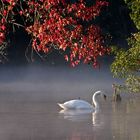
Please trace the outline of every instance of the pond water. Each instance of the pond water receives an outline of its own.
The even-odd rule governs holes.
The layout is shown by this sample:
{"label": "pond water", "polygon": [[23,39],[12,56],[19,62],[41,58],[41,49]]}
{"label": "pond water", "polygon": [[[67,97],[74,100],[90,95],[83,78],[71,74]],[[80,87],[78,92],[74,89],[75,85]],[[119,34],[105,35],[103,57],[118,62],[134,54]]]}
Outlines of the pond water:
{"label": "pond water", "polygon": [[[30,69],[32,68],[25,69],[15,69],[1,70],[0,78],[0,139],[3,140],[140,140],[140,124],[139,126],[140,119],[140,101],[140,96],[136,95],[122,94],[122,101],[116,103],[112,102],[112,94],[111,83],[117,82],[111,76],[107,69],[105,69],[98,71],[93,71],[89,69],[82,68],[72,69],[50,68],[46,70],[38,68]],[[80,98],[89,102],[91,102],[92,92],[91,94],[91,89],[94,91],[101,89],[105,91],[107,95],[107,99],[106,101],[101,98],[98,98],[100,104],[100,108],[99,112],[83,111],[64,111],[60,109],[57,103],[72,99]]]}

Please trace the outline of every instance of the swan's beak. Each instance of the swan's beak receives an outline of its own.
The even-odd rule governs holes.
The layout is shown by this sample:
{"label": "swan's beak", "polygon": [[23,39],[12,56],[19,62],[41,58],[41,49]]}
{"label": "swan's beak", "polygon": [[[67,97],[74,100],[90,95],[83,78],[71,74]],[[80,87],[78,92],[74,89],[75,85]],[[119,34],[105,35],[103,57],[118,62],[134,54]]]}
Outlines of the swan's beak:
{"label": "swan's beak", "polygon": [[106,95],[103,95],[104,99],[105,101],[107,97]]}

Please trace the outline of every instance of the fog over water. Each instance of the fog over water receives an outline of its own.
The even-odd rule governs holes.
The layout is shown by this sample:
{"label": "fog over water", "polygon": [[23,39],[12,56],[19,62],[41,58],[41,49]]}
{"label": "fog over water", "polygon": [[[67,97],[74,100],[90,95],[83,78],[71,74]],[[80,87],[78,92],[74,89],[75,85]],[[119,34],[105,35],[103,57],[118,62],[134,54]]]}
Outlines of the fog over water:
{"label": "fog over water", "polygon": [[[93,89],[93,91],[100,90],[107,90],[111,93],[111,85],[112,83],[118,81],[113,79],[108,67],[103,68],[99,69],[94,69],[90,67],[86,67],[82,66],[76,68],[64,67],[34,66],[26,66],[24,67],[13,67],[6,69],[3,68],[0,75],[1,91],[3,90],[4,92],[13,91],[20,92],[17,94],[21,94],[21,92],[27,93],[28,95],[29,97],[32,93],[35,95],[31,98],[34,98],[39,95],[44,94],[49,97],[49,100],[59,100],[61,95],[65,98],[68,97],[72,98],[81,96],[85,97],[91,94],[91,89]],[[27,92],[32,92],[30,94]]]}
{"label": "fog over water", "polygon": [[[140,105],[139,101],[140,97],[137,95],[122,94],[122,102],[117,103],[113,103],[111,97],[113,92],[111,87],[112,83],[122,83],[119,80],[112,78],[112,75],[109,70],[109,66],[104,65],[99,69],[94,69],[89,66],[81,66],[74,68],[63,66],[42,66],[36,65],[32,66],[30,65],[26,66],[14,67],[1,67],[0,70],[0,139],[5,140],[76,140],[110,140],[114,139],[119,140],[140,140],[140,126],[139,128],[140,116],[139,118],[140,111],[139,107]],[[80,98],[87,101],[91,103],[92,94],[91,91],[102,90],[106,92],[107,96],[107,100],[105,102],[102,98],[98,98],[101,108],[99,112],[77,111],[64,111],[59,108],[57,104],[59,102],[63,102],[67,100]]]}

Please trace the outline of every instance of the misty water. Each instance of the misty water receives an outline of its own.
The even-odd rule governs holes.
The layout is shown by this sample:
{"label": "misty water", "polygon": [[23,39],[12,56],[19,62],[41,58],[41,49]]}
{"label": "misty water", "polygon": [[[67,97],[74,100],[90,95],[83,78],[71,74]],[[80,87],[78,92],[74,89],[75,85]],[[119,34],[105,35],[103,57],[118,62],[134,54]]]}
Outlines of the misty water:
{"label": "misty water", "polygon": [[[112,102],[112,83],[122,82],[116,79],[113,79],[108,67],[104,67],[99,70],[94,70],[90,67],[86,67],[82,66],[77,68],[40,66],[26,66],[22,67],[9,67],[0,69],[0,140],[114,140],[140,140],[140,100],[140,95],[125,94],[121,94],[122,98],[122,101],[116,103]],[[61,110],[57,104],[71,99],[77,99],[79,98],[91,102],[92,92],[98,90],[103,90],[107,95],[107,100],[103,100],[102,98],[98,98],[100,106],[99,112],[81,111],[73,111],[75,110],[65,111]]]}

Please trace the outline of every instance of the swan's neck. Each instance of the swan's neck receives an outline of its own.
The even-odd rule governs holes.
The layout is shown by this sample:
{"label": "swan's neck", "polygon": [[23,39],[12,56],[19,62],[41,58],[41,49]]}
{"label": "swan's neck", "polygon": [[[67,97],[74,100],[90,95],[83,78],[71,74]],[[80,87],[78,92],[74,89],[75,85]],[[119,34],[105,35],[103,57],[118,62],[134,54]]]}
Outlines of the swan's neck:
{"label": "swan's neck", "polygon": [[96,97],[97,96],[96,92],[93,96],[92,101],[93,99],[93,103],[95,106],[95,110],[99,109],[99,105]]}

